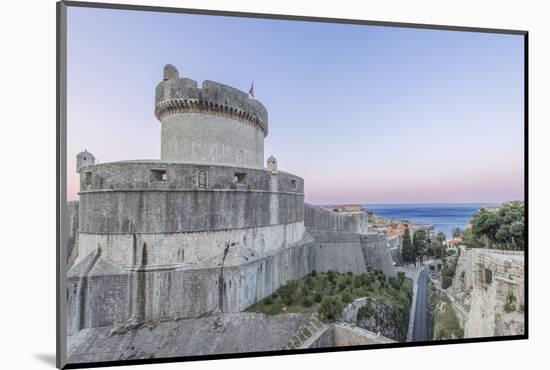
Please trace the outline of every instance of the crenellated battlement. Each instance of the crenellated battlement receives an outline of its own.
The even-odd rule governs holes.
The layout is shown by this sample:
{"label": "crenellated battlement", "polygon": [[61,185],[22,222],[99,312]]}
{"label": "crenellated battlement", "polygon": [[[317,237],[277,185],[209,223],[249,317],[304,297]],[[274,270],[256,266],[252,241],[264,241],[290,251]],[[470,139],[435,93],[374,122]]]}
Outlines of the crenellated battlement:
{"label": "crenellated battlement", "polygon": [[165,72],[165,79],[157,85],[155,100],[155,115],[161,122],[164,116],[176,113],[203,113],[220,115],[247,123],[259,128],[266,137],[268,133],[268,117],[266,108],[257,100],[248,97],[247,93],[237,89],[217,82],[205,80],[199,88],[196,81],[186,78],[180,78],[176,70],[171,69],[169,74]]}
{"label": "crenellated battlement", "polygon": [[211,81],[205,80],[200,87],[196,81],[186,78],[180,78],[177,68],[167,64],[164,68],[163,80],[157,85],[155,93],[155,114],[161,123],[161,160],[167,161],[260,168],[264,167],[263,153],[264,139],[268,132],[268,117],[266,109],[259,101],[248,97],[248,94],[235,88]]}

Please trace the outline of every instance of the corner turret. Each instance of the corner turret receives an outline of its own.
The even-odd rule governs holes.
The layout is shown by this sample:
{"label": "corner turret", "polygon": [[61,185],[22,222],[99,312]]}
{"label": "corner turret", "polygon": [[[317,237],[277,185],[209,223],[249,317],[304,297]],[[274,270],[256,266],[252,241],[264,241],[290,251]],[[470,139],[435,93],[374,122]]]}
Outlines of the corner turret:
{"label": "corner turret", "polygon": [[81,168],[88,166],[92,166],[95,165],[95,158],[92,153],[88,152],[85,148],[85,151],[78,153],[76,157],[77,159],[76,168],[76,172],[79,173]]}
{"label": "corner turret", "polygon": [[277,174],[278,169],[277,166],[277,162],[276,158],[272,155],[267,159],[267,166],[268,172],[269,170],[271,174]]}

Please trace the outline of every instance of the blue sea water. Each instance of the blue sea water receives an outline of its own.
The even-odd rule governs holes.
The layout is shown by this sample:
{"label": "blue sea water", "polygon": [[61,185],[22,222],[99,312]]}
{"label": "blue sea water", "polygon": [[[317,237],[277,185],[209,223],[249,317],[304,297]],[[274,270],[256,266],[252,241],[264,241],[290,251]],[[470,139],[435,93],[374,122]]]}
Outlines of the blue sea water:
{"label": "blue sea water", "polygon": [[456,227],[464,229],[471,217],[481,208],[490,204],[483,204],[479,203],[477,204],[365,204],[364,207],[378,215],[391,219],[413,221],[419,224],[429,224],[434,226],[436,232],[443,231],[448,239],[452,238],[452,229]]}

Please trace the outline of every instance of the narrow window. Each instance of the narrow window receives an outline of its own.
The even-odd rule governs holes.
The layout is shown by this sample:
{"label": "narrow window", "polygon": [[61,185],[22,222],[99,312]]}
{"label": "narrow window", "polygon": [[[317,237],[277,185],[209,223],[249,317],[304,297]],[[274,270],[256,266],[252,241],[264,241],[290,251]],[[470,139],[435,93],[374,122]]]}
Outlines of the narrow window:
{"label": "narrow window", "polygon": [[156,181],[165,182],[167,179],[166,169],[151,169],[151,181]]}
{"label": "narrow window", "polygon": [[86,173],[85,171],[85,185],[90,185],[92,181],[92,173],[91,171],[87,171]]}
{"label": "narrow window", "polygon": [[246,184],[246,173],[235,173],[234,182],[237,184]]}
{"label": "narrow window", "polygon": [[486,268],[485,271],[485,281],[486,285],[488,285],[492,284],[492,272],[491,270]]}
{"label": "narrow window", "polygon": [[291,188],[292,190],[296,190],[297,186],[296,181],[295,179],[291,179],[290,182]]}
{"label": "narrow window", "polygon": [[206,171],[202,170],[198,172],[198,187],[202,188],[206,188],[207,186],[207,175]]}

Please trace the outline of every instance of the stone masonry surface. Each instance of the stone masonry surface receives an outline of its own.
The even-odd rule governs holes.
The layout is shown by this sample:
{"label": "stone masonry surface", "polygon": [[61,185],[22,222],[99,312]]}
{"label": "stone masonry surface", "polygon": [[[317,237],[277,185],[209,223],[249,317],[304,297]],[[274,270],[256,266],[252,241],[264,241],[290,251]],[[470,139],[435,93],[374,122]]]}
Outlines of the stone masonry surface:
{"label": "stone masonry surface", "polygon": [[189,356],[230,353],[265,351],[280,349],[291,339],[292,335],[306,325],[311,314],[289,314],[270,316],[262,314],[238,313],[212,316],[194,319],[154,323],[149,323],[136,330],[112,334],[112,327],[101,327],[82,330],[71,338],[68,348],[68,358],[70,362],[86,362],[157,358],[179,356]]}
{"label": "stone masonry surface", "polygon": [[460,246],[461,251],[452,285],[447,292],[458,316],[459,322],[463,327],[465,338],[510,335],[519,335],[524,333],[524,252],[487,249],[468,249]]}
{"label": "stone masonry surface", "polygon": [[263,154],[264,137],[268,134],[267,111],[259,101],[249,98],[247,94],[234,88],[213,81],[204,81],[199,89],[197,82],[186,78],[180,78],[176,69],[175,72],[165,75],[165,79],[157,85],[155,97],[155,114],[161,122],[161,160],[218,164],[263,168]]}
{"label": "stone masonry surface", "polygon": [[[72,361],[95,361],[130,358],[280,349],[300,326],[303,319],[299,315],[285,323],[276,317],[236,316],[252,304],[262,299],[290,280],[298,279],[313,271],[364,272],[369,266],[394,275],[390,246],[384,234],[370,231],[366,212],[338,213],[304,204],[304,181],[298,176],[279,170],[275,158],[270,156],[268,170],[263,165],[263,140],[267,132],[267,111],[262,104],[236,89],[206,80],[199,89],[195,81],[180,77],[177,68],[167,65],[164,70],[164,79],[156,88],[155,112],[161,123],[161,160],[142,160],[95,164],[91,162],[79,168],[80,178],[79,201],[68,204],[71,223],[67,257],[72,256],[69,265],[67,314],[69,356]],[[113,328],[129,331],[127,335],[108,335]],[[258,338],[265,332],[262,328],[268,328],[271,338]],[[154,325],[149,338],[143,325]],[[187,347],[178,344],[182,337],[190,341]],[[227,332],[216,331],[220,324]]]}

